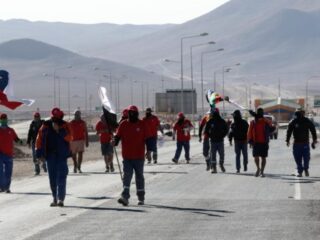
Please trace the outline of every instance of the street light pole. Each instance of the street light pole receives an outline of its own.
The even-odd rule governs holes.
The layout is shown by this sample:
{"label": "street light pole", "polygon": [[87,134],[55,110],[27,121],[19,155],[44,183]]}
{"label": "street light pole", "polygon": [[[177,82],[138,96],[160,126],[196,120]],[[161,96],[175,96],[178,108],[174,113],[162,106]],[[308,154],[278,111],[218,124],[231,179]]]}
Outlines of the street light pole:
{"label": "street light pole", "polygon": [[307,115],[309,108],[309,81],[313,78],[319,78],[320,76],[319,76],[315,75],[317,76],[312,76],[307,79],[306,82],[306,96],[305,111]]}
{"label": "street light pole", "polygon": [[[194,84],[193,67],[193,48],[207,45],[211,44],[215,44],[214,40],[209,42],[200,44],[192,45],[190,48],[190,57],[191,69],[190,67],[191,73],[191,82],[192,96],[191,100],[192,116],[192,121],[194,125],[195,119],[194,108],[198,109],[197,108],[197,106],[194,106]],[[194,131],[195,133],[195,129],[194,127]]]}
{"label": "street light pole", "polygon": [[183,37],[180,39],[181,55],[181,71],[180,75],[181,81],[181,112],[184,112],[184,100],[183,95],[184,87],[183,83],[184,79],[183,72],[183,40],[191,38],[201,37],[206,36],[209,34],[207,33],[203,33],[196,35],[192,35]]}
{"label": "street light pole", "polygon": [[[71,66],[65,66],[67,67],[56,68],[54,69],[53,74],[54,86],[53,86],[54,102],[54,107],[56,107],[56,77],[57,79],[56,73],[58,70],[69,69],[73,67]],[[60,81],[60,77],[58,77],[58,107],[60,108]]]}
{"label": "street light pole", "polygon": [[[222,73],[222,94],[224,99],[225,95],[225,80],[224,78],[225,72],[230,72],[231,68],[231,66],[238,66],[241,64],[239,63],[229,66],[223,66]],[[223,116],[225,116],[225,101],[223,101]]]}

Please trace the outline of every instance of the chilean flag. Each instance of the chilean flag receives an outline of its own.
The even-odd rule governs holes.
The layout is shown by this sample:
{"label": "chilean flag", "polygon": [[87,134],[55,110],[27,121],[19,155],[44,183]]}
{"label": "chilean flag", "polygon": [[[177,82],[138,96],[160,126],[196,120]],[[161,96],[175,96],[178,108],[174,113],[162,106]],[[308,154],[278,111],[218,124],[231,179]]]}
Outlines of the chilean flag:
{"label": "chilean flag", "polygon": [[107,89],[104,87],[100,86],[99,88],[99,92],[98,92],[100,100],[102,104],[103,114],[106,120],[107,124],[111,127],[115,128],[118,127],[117,118],[116,112],[113,104],[107,95]]}
{"label": "chilean flag", "polygon": [[0,70],[0,105],[2,105],[8,108],[13,110],[22,105],[24,105],[31,106],[34,102],[34,100],[26,99],[22,99],[18,101],[9,101],[7,96],[4,91],[8,85],[9,81],[9,74],[8,72],[4,70]]}

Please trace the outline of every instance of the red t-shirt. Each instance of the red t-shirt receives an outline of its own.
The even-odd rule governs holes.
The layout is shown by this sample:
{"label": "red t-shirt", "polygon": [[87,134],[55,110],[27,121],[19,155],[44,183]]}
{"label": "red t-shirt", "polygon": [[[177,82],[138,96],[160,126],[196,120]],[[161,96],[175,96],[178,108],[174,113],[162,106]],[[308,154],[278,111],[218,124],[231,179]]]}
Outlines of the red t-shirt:
{"label": "red t-shirt", "polygon": [[160,121],[159,121],[158,117],[157,117],[153,115],[149,117],[147,117],[149,118],[145,117],[143,119],[147,125],[150,131],[151,138],[152,137],[157,137],[157,132],[160,125]]}
{"label": "red t-shirt", "polygon": [[[112,130],[111,128],[109,129],[107,124],[101,121],[99,121],[96,126],[96,130],[100,137],[100,143],[110,143],[112,139],[113,133],[112,135]],[[100,132],[101,131],[103,132]]]}
{"label": "red t-shirt", "polygon": [[5,128],[0,128],[0,153],[1,153],[10,157],[13,157],[14,153],[13,151],[14,147],[13,142],[18,138],[16,133],[13,128],[7,127]]}
{"label": "red t-shirt", "polygon": [[139,121],[135,123],[129,122],[127,119],[120,124],[116,134],[121,140],[122,146],[122,153],[123,159],[128,160],[144,160],[145,154],[145,140],[151,136],[148,127],[144,121],[140,120],[137,120]]}
{"label": "red t-shirt", "polygon": [[248,135],[248,139],[256,143],[265,143],[269,140],[267,140],[266,131],[266,125],[267,125],[271,126],[271,122],[268,120],[264,118],[261,118],[256,121],[255,120],[251,121],[249,128]]}
{"label": "red t-shirt", "polygon": [[176,124],[175,122],[174,129],[177,133],[177,141],[190,141],[191,136],[190,135],[190,131],[193,127],[192,123],[187,119],[185,119],[183,123],[180,126],[177,122]]}
{"label": "red t-shirt", "polygon": [[71,136],[72,136],[71,140],[74,141],[81,140],[85,140],[86,138],[86,123],[82,120],[72,120],[69,125],[71,130]]}

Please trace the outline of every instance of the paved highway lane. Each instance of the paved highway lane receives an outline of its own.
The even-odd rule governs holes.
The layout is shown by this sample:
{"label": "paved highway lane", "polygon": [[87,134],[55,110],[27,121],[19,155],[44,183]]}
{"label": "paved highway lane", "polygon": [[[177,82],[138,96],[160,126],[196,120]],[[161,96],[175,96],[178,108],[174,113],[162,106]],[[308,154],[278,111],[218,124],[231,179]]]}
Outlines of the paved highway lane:
{"label": "paved highway lane", "polygon": [[68,178],[68,194],[64,208],[48,208],[51,199],[46,176],[36,177],[14,182],[12,187],[13,195],[0,194],[0,235],[5,239],[167,239],[320,239],[320,153],[319,148],[312,152],[312,160],[310,172],[311,177],[299,179],[292,175],[295,165],[292,158],[291,148],[286,148],[282,133],[279,140],[270,143],[270,155],[268,159],[265,178],[254,177],[255,168],[252,157],[250,157],[248,173],[235,174],[235,168],[233,148],[226,145],[226,173],[211,174],[205,170],[205,165],[201,155],[201,144],[192,141],[192,164],[184,164],[172,165],[171,160],[175,146],[172,142],[166,143],[160,151],[159,165],[146,165],[146,206],[137,206],[134,184],[131,189],[131,197],[129,207],[121,207],[116,201],[121,190],[120,175],[100,173],[104,162],[87,163],[84,167],[85,173],[81,175],[70,174]]}

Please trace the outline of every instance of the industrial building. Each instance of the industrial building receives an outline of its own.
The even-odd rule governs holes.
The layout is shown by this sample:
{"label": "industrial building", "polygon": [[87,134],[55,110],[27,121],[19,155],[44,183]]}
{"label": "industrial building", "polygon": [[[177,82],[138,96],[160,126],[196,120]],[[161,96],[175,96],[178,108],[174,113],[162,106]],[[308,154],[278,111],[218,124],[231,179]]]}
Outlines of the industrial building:
{"label": "industrial building", "polygon": [[[182,97],[181,98],[182,91],[179,89],[169,89],[164,93],[156,93],[156,112],[167,113],[177,113],[181,111],[181,107],[182,107],[181,101]],[[187,114],[197,113],[197,95],[195,90],[189,89],[184,89],[183,94],[183,103],[184,113]]]}

